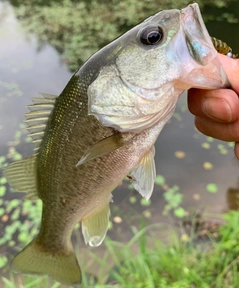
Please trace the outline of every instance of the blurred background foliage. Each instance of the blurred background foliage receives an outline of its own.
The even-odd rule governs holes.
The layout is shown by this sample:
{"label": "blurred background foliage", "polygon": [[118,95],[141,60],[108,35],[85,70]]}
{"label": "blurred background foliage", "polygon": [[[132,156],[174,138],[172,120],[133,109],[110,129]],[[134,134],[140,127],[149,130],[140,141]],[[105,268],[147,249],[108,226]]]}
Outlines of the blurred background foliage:
{"label": "blurred background foliage", "polygon": [[[164,0],[158,1],[146,0],[142,1],[134,0],[125,0],[121,1],[115,0],[53,0],[49,1],[43,0],[12,0],[11,3],[15,8],[15,13],[18,19],[20,19],[25,30],[30,33],[36,35],[39,49],[47,42],[54,47],[62,55],[62,59],[72,72],[76,69],[88,58],[95,52],[118,36],[134,26],[148,16],[154,14],[160,10],[185,7],[190,1],[186,0]],[[197,2],[202,10],[206,5],[214,8],[222,8],[236,0],[198,0]],[[227,18],[228,21],[235,22],[239,18],[235,15],[227,13],[223,13],[219,15],[218,20]],[[210,14],[203,14],[205,20],[217,17]]]}

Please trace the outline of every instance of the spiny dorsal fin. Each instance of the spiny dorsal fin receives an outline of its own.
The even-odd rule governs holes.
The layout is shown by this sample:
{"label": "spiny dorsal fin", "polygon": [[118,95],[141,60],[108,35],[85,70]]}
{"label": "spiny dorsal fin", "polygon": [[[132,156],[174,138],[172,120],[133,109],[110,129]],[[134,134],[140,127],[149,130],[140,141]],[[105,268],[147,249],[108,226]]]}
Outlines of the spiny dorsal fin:
{"label": "spiny dorsal fin", "polygon": [[26,107],[31,111],[25,114],[26,120],[24,121],[28,126],[27,128],[30,133],[29,136],[31,136],[35,145],[35,150],[38,150],[43,136],[45,131],[45,128],[49,118],[49,116],[54,106],[57,96],[49,94],[44,93],[40,93],[42,94],[44,98],[32,98],[33,104]]}
{"label": "spiny dorsal fin", "polygon": [[12,163],[6,167],[3,171],[11,187],[17,192],[27,192],[26,198],[29,199],[33,200],[38,199],[37,183],[36,174],[36,162],[37,154],[34,154],[34,155],[27,158],[26,159],[17,161]]}

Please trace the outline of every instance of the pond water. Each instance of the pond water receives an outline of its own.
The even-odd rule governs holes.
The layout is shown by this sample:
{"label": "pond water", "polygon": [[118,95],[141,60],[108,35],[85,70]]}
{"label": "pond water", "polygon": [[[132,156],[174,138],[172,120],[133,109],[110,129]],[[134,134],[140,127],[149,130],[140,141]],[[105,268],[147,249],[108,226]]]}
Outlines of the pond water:
{"label": "pond water", "polygon": [[[108,234],[113,238],[120,241],[126,241],[132,236],[131,225],[139,226],[140,218],[143,215],[148,223],[167,222],[169,216],[163,216],[163,212],[167,203],[164,196],[165,191],[169,189],[173,195],[179,193],[183,195],[183,201],[178,206],[184,208],[187,213],[198,209],[205,212],[212,218],[217,218],[219,214],[223,213],[228,210],[230,203],[237,200],[227,202],[228,196],[235,196],[237,190],[230,189],[238,187],[238,178],[239,174],[238,163],[234,156],[232,145],[224,142],[208,138],[195,130],[193,116],[188,112],[186,104],[186,96],[183,95],[178,104],[175,115],[162,132],[156,144],[156,167],[161,185],[156,185],[151,200],[151,204],[141,201],[141,197],[128,187],[129,183],[125,182],[115,190],[112,208],[113,229]],[[47,44],[39,51],[36,44],[35,35],[27,36],[21,28],[21,23],[16,19],[13,8],[5,2],[0,4],[0,156],[8,155],[9,162],[13,159],[11,152],[13,148],[24,157],[31,155],[33,151],[33,145],[26,140],[21,124],[27,111],[25,106],[31,104],[30,97],[38,97],[41,92],[58,95],[62,90],[72,75],[68,70],[55,49]],[[239,37],[235,37],[238,33],[238,24],[230,24],[225,22],[209,21],[207,25],[210,34],[227,41],[235,53],[239,52]],[[14,193],[8,190],[4,197],[5,200],[22,197],[22,194]],[[0,221],[3,232],[6,224]],[[176,193],[170,190],[174,186]]]}

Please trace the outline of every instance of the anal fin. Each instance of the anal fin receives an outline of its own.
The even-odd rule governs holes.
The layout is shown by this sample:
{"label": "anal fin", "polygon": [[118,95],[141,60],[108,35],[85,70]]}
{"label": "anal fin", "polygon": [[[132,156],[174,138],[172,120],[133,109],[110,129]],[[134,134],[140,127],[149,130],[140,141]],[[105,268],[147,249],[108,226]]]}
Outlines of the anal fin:
{"label": "anal fin", "polygon": [[154,158],[155,152],[154,145],[149,152],[143,157],[137,166],[133,169],[129,175],[130,180],[132,183],[134,187],[144,198],[148,200],[151,196],[153,191],[155,179],[156,177],[156,172]]}
{"label": "anal fin", "polygon": [[85,241],[86,245],[88,242],[90,246],[99,246],[103,241],[107,232],[108,228],[109,217],[110,215],[109,203],[107,203],[101,207],[96,211],[84,218],[83,218],[81,222],[82,226],[82,231]]}

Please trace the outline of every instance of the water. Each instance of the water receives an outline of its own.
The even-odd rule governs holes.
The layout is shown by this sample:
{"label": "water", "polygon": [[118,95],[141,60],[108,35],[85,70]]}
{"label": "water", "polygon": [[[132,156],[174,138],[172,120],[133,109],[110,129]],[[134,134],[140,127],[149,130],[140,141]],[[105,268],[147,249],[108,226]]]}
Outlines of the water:
{"label": "water", "polygon": [[10,6],[3,3],[0,7],[1,11],[0,36],[0,59],[1,63],[0,68],[0,81],[1,104],[0,108],[2,129],[1,130],[1,147],[13,138],[18,125],[24,118],[23,114],[27,112],[26,105],[31,104],[30,97],[39,97],[39,92],[46,92],[54,94],[59,94],[66,84],[71,74],[61,62],[59,57],[54,49],[47,44],[41,52],[37,51],[34,38],[27,38],[24,34]]}
{"label": "water", "polygon": [[[114,228],[108,233],[111,237],[124,242],[132,236],[130,225],[139,226],[140,218],[143,214],[148,223],[163,222],[169,219],[162,215],[166,203],[163,194],[168,187],[179,186],[179,191],[183,196],[183,201],[180,205],[188,213],[196,209],[207,212],[213,218],[228,210],[227,191],[233,191],[229,188],[237,188],[239,171],[237,161],[234,156],[233,149],[226,143],[216,140],[212,141],[195,130],[193,117],[186,109],[186,96],[184,95],[179,101],[174,118],[166,126],[162,132],[156,144],[156,164],[157,174],[163,175],[165,179],[164,185],[156,185],[150,205],[141,201],[141,197],[135,192],[128,189],[128,183],[124,183],[115,190],[112,218],[114,223]],[[35,36],[28,36],[23,32],[11,6],[5,3],[0,3],[0,156],[9,154],[9,148],[13,146],[13,142],[16,137],[16,132],[22,130],[19,125],[24,119],[23,114],[27,112],[26,105],[31,104],[30,97],[38,97],[40,91],[58,96],[72,75],[62,61],[56,50],[46,43],[40,52],[37,48]],[[225,22],[210,21],[207,25],[210,34],[226,41],[232,46],[235,53],[239,52],[239,37],[235,37],[238,33],[238,24],[229,24]],[[17,150],[25,157],[33,153],[33,145],[23,142],[17,145]],[[214,183],[219,190],[215,193],[209,193],[206,188],[209,183]],[[19,194],[8,191],[6,198],[11,199]],[[235,192],[228,194],[235,196]],[[204,167],[213,168],[208,170]]]}

